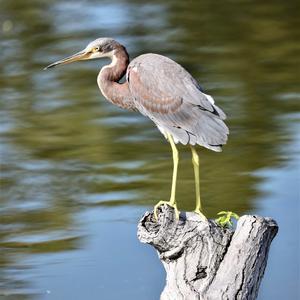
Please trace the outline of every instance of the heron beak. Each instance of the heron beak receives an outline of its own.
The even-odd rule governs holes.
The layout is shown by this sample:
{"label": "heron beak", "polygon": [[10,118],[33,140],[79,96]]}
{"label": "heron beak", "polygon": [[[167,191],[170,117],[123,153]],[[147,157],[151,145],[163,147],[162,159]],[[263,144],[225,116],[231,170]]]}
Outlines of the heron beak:
{"label": "heron beak", "polygon": [[90,53],[84,50],[75,54],[63,59],[53,63],[44,68],[44,70],[61,65],[71,63],[77,61],[83,60],[88,58],[90,54]]}

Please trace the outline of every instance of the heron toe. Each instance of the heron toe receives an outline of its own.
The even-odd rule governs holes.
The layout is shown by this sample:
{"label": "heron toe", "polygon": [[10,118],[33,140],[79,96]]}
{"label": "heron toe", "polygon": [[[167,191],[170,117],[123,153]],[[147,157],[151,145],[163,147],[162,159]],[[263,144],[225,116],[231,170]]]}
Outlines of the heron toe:
{"label": "heron toe", "polygon": [[162,201],[162,200],[158,202],[154,207],[154,215],[156,220],[158,220],[157,210],[159,206],[166,204],[167,205],[173,208],[175,212],[176,219],[179,220],[179,211],[177,207],[177,204],[170,201]]}
{"label": "heron toe", "polygon": [[195,213],[199,215],[200,219],[203,221],[207,221],[207,219],[204,214],[200,211],[201,210],[196,208],[194,211]]}

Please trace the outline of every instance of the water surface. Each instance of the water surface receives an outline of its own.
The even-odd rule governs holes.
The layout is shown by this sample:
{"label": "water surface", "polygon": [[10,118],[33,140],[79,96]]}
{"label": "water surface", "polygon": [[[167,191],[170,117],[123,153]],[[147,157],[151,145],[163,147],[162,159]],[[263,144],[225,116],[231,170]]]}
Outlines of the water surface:
{"label": "water surface", "polygon": [[[169,56],[185,66],[226,112],[231,133],[229,141],[221,154],[199,148],[201,167],[201,190],[206,214],[213,218],[219,210],[232,210],[240,214],[255,213],[276,218],[281,230],[272,245],[269,262],[260,292],[260,299],[296,299],[299,294],[299,224],[299,119],[300,115],[299,62],[299,6],[296,0],[262,3],[258,1],[226,1],[221,4],[208,1],[153,1],[145,5],[139,1],[73,1],[1,0],[0,4],[1,46],[0,81],[1,96],[0,101],[1,204],[0,211],[0,298],[11,299],[158,299],[164,284],[164,272],[153,249],[138,243],[136,236],[136,225],[142,214],[159,200],[169,198],[172,163],[169,146],[151,122],[139,114],[118,109],[105,101],[96,84],[97,71],[106,61],[83,62],[47,71],[41,70],[49,63],[80,50],[90,41],[101,36],[111,36],[125,44],[132,58],[147,51]],[[194,206],[194,184],[189,149],[179,146],[181,155],[178,189],[178,204],[181,210],[192,210]]]}

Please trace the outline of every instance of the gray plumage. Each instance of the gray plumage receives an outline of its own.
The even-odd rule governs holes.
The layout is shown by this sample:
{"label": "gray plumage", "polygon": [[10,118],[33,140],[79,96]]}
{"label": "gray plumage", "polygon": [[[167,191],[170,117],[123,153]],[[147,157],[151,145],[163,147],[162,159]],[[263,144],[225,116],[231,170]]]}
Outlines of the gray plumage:
{"label": "gray plumage", "polygon": [[165,136],[167,132],[172,135],[176,143],[189,144],[193,145],[197,144],[215,151],[221,151],[221,146],[226,143],[229,130],[223,121],[226,117],[223,111],[215,105],[212,97],[203,93],[199,85],[193,77],[181,66],[167,57],[155,54],[145,54],[136,58],[129,64],[127,72],[127,81],[134,100],[135,106],[142,114],[150,118]]}

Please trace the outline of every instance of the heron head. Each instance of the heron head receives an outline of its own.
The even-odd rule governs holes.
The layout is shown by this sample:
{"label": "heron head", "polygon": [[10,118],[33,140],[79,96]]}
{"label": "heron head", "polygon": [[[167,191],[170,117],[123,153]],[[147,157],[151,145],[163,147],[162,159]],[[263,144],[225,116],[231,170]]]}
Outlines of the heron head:
{"label": "heron head", "polygon": [[107,57],[112,57],[114,54],[114,50],[121,46],[118,42],[111,38],[99,38],[89,43],[83,50],[76,53],[70,56],[55,62],[51,64],[44,68],[44,69],[48,69],[56,66],[82,60],[87,60],[100,58]]}

